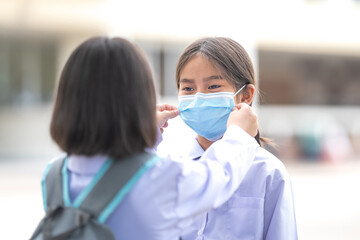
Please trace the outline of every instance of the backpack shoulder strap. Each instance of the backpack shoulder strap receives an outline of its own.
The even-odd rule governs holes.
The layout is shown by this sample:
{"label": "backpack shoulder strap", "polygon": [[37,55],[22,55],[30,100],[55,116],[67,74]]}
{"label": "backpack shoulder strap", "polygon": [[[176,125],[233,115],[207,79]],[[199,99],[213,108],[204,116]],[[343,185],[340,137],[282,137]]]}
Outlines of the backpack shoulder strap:
{"label": "backpack shoulder strap", "polygon": [[63,189],[62,172],[64,164],[66,157],[61,157],[49,163],[44,172],[42,180],[42,184],[43,198],[45,211],[54,209],[59,206],[64,205],[63,196]]}
{"label": "backpack shoulder strap", "polygon": [[160,158],[154,155],[147,153],[141,153],[122,159],[114,160],[112,165],[99,180],[89,193],[85,197],[83,201],[79,200],[80,204],[79,208],[84,211],[91,213],[94,216],[98,218],[98,221],[104,223],[108,217],[115,209],[126,195],[132,188],[135,184],[147,170],[156,164]]}

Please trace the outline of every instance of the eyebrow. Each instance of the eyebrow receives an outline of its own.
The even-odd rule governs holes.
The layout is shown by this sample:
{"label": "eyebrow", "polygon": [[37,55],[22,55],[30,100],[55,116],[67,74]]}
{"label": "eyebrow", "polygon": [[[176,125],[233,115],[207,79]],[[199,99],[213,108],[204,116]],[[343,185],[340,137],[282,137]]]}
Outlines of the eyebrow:
{"label": "eyebrow", "polygon": [[205,81],[208,82],[206,81],[217,80],[225,80],[219,75],[215,75],[211,76],[204,78],[204,82]]}
{"label": "eyebrow", "polygon": [[194,81],[195,80],[191,79],[184,78],[180,80],[180,83],[194,83]]}
{"label": "eyebrow", "polygon": [[[208,77],[207,77],[202,80],[206,82],[213,80],[224,80],[221,76],[217,75],[213,75]],[[180,80],[180,83],[193,83],[195,82],[194,79],[190,79],[184,78]]]}

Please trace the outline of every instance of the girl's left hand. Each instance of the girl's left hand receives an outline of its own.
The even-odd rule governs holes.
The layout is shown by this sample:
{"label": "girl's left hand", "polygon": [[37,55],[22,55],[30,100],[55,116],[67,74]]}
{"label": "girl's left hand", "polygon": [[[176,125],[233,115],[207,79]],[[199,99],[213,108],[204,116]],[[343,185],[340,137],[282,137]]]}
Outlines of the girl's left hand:
{"label": "girl's left hand", "polygon": [[157,118],[157,124],[160,129],[161,133],[163,133],[165,127],[166,128],[168,125],[168,120],[174,118],[179,115],[179,111],[177,108],[177,107],[167,104],[159,104],[156,106],[157,112],[156,116]]}

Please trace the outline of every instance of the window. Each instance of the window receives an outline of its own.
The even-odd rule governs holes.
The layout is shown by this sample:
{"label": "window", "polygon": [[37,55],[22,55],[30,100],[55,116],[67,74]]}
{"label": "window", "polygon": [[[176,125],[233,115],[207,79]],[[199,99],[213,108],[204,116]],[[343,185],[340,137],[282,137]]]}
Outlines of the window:
{"label": "window", "polygon": [[176,86],[175,75],[176,67],[178,59],[183,51],[187,45],[187,43],[180,43],[153,41],[144,41],[138,40],[137,43],[141,49],[145,52],[152,68],[154,74],[154,78],[157,91],[162,97],[172,97],[177,96],[177,90]]}
{"label": "window", "polygon": [[29,104],[45,102],[52,99],[53,91],[55,80],[56,71],[55,67],[56,61],[56,45],[55,41],[47,39],[30,39],[26,37],[15,36],[11,37],[4,37],[0,36],[0,104]]}
{"label": "window", "polygon": [[353,56],[330,54],[323,54],[268,50],[259,48],[259,68],[260,88],[262,95],[261,99],[261,104],[277,104],[284,105],[288,104],[311,105],[359,105],[360,101],[360,56]]}

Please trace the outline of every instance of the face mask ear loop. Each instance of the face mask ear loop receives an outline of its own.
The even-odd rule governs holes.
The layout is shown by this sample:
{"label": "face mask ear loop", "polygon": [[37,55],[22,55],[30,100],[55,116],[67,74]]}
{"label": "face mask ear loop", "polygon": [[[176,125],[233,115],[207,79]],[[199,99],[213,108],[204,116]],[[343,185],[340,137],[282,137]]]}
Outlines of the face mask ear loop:
{"label": "face mask ear loop", "polygon": [[233,97],[234,97],[248,84],[244,84],[234,95],[233,93]]}

